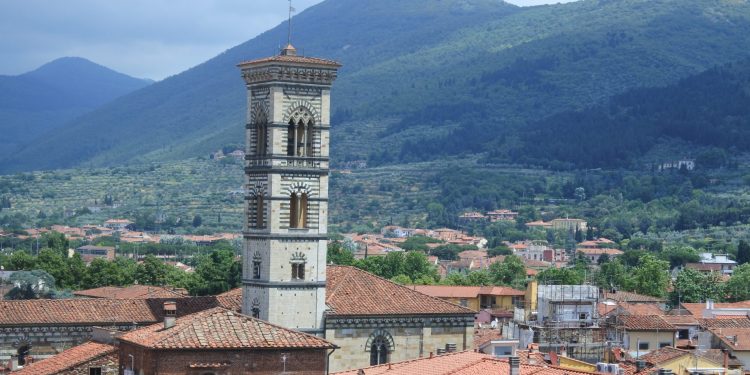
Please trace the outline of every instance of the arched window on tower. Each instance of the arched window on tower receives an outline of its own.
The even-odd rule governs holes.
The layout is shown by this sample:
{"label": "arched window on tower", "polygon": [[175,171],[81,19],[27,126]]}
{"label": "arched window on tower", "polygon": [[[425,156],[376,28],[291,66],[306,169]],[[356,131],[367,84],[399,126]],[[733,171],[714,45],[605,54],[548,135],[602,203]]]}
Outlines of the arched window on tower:
{"label": "arched window on tower", "polygon": [[374,341],[373,339],[370,349],[370,365],[373,366],[383,364],[388,362],[388,348],[389,346],[387,340],[382,336],[378,336]]}
{"label": "arched window on tower", "polygon": [[305,272],[306,258],[303,253],[294,253],[290,261],[291,265],[291,272],[292,270],[291,279],[294,280],[305,280]]}
{"label": "arched window on tower", "polygon": [[264,123],[257,123],[256,126],[256,135],[257,133],[256,142],[256,156],[262,156],[266,155],[267,135],[267,125]]}
{"label": "arched window on tower", "polygon": [[296,147],[297,145],[297,151],[296,156],[306,156],[305,146],[306,142],[305,137],[306,139],[305,125],[304,120],[300,119],[297,124],[297,139],[296,137],[297,142]]}
{"label": "arched window on tower", "polygon": [[262,192],[258,192],[255,197],[256,221],[256,228],[260,229],[265,228],[265,215],[264,198]]}
{"label": "arched window on tower", "polygon": [[287,144],[287,156],[296,156],[296,146],[295,148],[296,142],[295,143],[296,135],[296,126],[294,120],[295,119],[291,119],[288,125],[287,134],[288,139]]}
{"label": "arched window on tower", "polygon": [[314,130],[314,125],[312,120],[311,120],[307,123],[306,130],[306,135],[305,156],[312,157],[314,153],[313,152]]}
{"label": "arched window on tower", "polygon": [[308,227],[307,226],[308,197],[306,193],[298,192],[293,192],[290,197],[290,228],[295,228],[299,229]]}

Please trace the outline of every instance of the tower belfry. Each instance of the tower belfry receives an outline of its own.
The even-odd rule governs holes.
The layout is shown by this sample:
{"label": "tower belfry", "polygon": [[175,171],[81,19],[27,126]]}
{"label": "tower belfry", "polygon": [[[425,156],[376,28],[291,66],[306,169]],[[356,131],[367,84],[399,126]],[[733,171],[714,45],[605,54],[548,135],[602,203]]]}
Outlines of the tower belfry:
{"label": "tower belfry", "polygon": [[329,162],[330,90],[340,65],[336,61],[300,56],[290,42],[278,55],[239,64],[248,92],[247,106],[245,183],[246,187],[243,263],[243,313],[286,327],[314,333],[322,333],[325,302]]}

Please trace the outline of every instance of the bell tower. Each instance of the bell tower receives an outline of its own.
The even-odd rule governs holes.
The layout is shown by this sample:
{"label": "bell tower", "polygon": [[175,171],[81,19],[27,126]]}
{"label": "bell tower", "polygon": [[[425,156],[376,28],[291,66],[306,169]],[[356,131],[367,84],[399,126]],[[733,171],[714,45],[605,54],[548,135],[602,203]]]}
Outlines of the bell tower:
{"label": "bell tower", "polygon": [[341,65],[330,60],[299,56],[292,45],[288,44],[279,55],[241,63],[239,67],[247,88],[247,109],[245,181],[246,186],[243,264],[243,313],[286,327],[312,333],[322,333],[325,302],[329,165],[330,91]]}

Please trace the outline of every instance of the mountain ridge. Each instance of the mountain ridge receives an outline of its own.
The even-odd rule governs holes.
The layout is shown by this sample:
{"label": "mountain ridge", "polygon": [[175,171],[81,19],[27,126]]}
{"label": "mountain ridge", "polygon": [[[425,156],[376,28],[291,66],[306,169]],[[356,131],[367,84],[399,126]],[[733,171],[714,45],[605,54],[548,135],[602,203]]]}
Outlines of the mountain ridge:
{"label": "mountain ridge", "polygon": [[[368,158],[374,163],[428,159],[435,156],[485,152],[512,146],[504,129],[516,130],[555,113],[594,105],[634,87],[668,84],[711,67],[747,57],[750,46],[750,4],[720,0],[591,0],[564,4],[522,8],[491,0],[457,0],[425,2],[413,0],[403,1],[357,2],[353,0],[327,0],[295,16],[295,47],[309,54],[341,61],[344,65],[333,91],[332,142],[341,146],[332,148],[334,162]],[[193,68],[94,111],[70,124],[70,132],[53,141],[41,139],[35,147],[1,162],[4,171],[83,166],[97,166],[191,157],[242,139],[244,119],[244,88],[234,64],[269,54],[286,39],[284,24],[280,25]],[[81,151],[68,146],[72,140],[84,137],[95,146]],[[435,143],[434,147],[418,155],[408,148],[417,143]],[[43,149],[58,155],[54,160],[34,158]]]}

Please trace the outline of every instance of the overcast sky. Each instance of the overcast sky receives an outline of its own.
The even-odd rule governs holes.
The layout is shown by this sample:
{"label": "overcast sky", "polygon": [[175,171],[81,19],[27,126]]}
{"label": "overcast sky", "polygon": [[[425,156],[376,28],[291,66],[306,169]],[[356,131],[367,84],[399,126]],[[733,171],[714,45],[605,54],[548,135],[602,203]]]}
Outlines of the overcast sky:
{"label": "overcast sky", "polygon": [[[283,22],[287,16],[287,0],[38,0],[0,0],[0,74],[15,75],[31,70],[58,57],[79,56],[132,76],[159,80],[192,67]],[[573,1],[569,0],[513,0],[509,2],[519,5],[532,5]],[[293,0],[294,8],[299,12],[323,0]]]}

